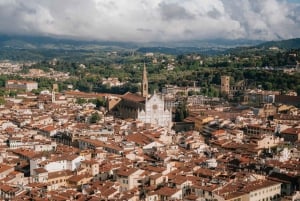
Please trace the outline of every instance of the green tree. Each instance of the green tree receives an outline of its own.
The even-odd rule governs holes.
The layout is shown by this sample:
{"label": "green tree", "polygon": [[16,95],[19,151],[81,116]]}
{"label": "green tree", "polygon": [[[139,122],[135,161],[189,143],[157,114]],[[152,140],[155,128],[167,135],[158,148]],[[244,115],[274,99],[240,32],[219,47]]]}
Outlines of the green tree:
{"label": "green tree", "polygon": [[85,103],[87,103],[87,101],[85,99],[81,98],[77,98],[76,101],[77,104],[81,105]]}
{"label": "green tree", "polygon": [[30,91],[36,95],[41,94],[39,93],[43,90],[41,89],[32,89],[34,90]]}
{"label": "green tree", "polygon": [[272,90],[273,88],[273,86],[271,82],[264,82],[263,87],[265,90]]}
{"label": "green tree", "polygon": [[0,97],[0,105],[4,105],[5,103],[5,99],[2,97]]}
{"label": "green tree", "polygon": [[104,97],[99,97],[101,98],[97,98],[95,102],[97,108],[104,107],[106,107],[106,101]]}
{"label": "green tree", "polygon": [[17,91],[12,90],[12,91],[9,92],[9,96],[11,97],[15,97],[17,95]]}
{"label": "green tree", "polygon": [[184,102],[180,102],[180,103],[176,109],[175,114],[175,122],[182,122],[189,114],[188,110],[186,106],[186,101],[182,101]]}
{"label": "green tree", "polygon": [[92,114],[89,121],[91,124],[96,123],[101,120],[101,117],[98,112],[96,112],[92,113]]}
{"label": "green tree", "polygon": [[300,86],[299,84],[296,88],[297,95],[300,96]]}

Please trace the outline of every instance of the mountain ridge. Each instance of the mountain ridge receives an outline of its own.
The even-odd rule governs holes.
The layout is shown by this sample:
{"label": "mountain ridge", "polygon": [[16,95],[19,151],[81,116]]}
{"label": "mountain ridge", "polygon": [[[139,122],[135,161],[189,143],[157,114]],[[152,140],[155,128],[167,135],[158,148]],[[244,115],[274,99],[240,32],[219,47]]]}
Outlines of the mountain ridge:
{"label": "mountain ridge", "polygon": [[153,41],[151,42],[132,42],[112,41],[80,40],[59,38],[55,38],[46,36],[21,36],[15,35],[11,36],[5,35],[0,35],[0,46],[3,48],[14,48],[18,49],[22,48],[26,49],[47,48],[60,49],[79,48],[83,49],[87,46],[92,46],[90,45],[99,46],[112,46],[124,48],[128,48],[135,49],[143,47],[160,47],[175,48],[179,47],[204,48],[211,48],[215,47],[228,48],[240,46],[244,46],[257,45],[264,41],[255,40],[239,39],[234,40],[230,39],[224,39],[216,38],[218,39],[198,40],[188,40],[160,42]]}
{"label": "mountain ridge", "polygon": [[29,36],[1,35],[0,33],[0,59],[18,60],[20,58],[32,60],[37,60],[50,59],[54,57],[63,57],[63,55],[71,58],[76,53],[76,55],[83,55],[84,52],[89,52],[92,54],[93,52],[126,51],[136,51],[142,53],[152,52],[157,53],[172,54],[174,55],[196,53],[206,55],[211,55],[230,54],[235,52],[252,51],[260,50],[261,51],[268,50],[272,47],[277,47],[280,49],[296,49],[300,48],[300,38],[291,39],[279,41],[264,41],[241,39],[233,40],[225,39],[193,40],[166,42],[149,42],[145,43],[112,41],[90,41],[56,38],[45,36]]}
{"label": "mountain ridge", "polygon": [[267,48],[276,47],[277,47],[281,49],[299,49],[300,47],[300,38],[294,38],[290,39],[277,41],[268,41],[260,44],[255,47]]}

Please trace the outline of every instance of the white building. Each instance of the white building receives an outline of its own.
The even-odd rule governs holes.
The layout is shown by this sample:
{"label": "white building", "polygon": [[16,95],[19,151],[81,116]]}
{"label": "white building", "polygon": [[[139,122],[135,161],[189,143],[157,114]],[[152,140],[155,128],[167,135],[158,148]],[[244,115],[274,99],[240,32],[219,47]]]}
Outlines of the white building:
{"label": "white building", "polygon": [[47,172],[53,172],[57,171],[70,170],[72,171],[77,170],[84,158],[83,156],[71,155],[66,155],[68,156],[53,157],[49,159],[47,159],[44,157],[36,159],[31,159],[30,162],[30,174],[33,175],[34,173],[34,169],[40,168],[44,168]]}
{"label": "white building", "polygon": [[149,98],[145,103],[145,109],[142,109],[138,111],[138,117],[137,119],[145,123],[148,123],[158,125],[164,127],[171,128],[172,124],[172,112],[164,107],[164,100],[160,96],[155,93],[154,94],[154,95]]}
{"label": "white building", "polygon": [[120,190],[121,192],[133,189],[133,188],[138,187],[141,183],[143,179],[144,176],[143,175],[145,171],[143,170],[138,169],[134,168],[126,168],[122,167],[118,169],[117,170],[115,174],[116,174],[116,180],[119,182],[120,186]]}
{"label": "white building", "polygon": [[5,88],[9,89],[18,90],[32,91],[34,89],[38,89],[38,83],[33,81],[16,80],[7,80],[6,83]]}
{"label": "white building", "polygon": [[281,192],[281,183],[276,182],[268,180],[258,180],[247,185],[244,189],[244,191],[249,192],[249,201],[259,201],[266,200],[264,201],[271,200],[279,200],[279,199]]}

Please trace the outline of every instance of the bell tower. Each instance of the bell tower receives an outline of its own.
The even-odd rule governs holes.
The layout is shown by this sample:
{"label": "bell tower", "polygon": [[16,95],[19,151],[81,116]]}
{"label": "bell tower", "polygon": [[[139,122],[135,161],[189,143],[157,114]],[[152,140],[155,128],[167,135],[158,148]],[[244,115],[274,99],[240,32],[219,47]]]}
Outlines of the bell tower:
{"label": "bell tower", "polygon": [[53,84],[52,91],[52,103],[55,103],[56,101],[55,97],[55,93],[58,92],[58,85],[57,84]]}
{"label": "bell tower", "polygon": [[228,76],[221,76],[221,92],[226,93],[224,94],[229,95],[230,91],[230,77]]}
{"label": "bell tower", "polygon": [[145,62],[144,64],[143,73],[142,82],[141,91],[141,95],[146,98],[148,97],[148,83],[147,72]]}

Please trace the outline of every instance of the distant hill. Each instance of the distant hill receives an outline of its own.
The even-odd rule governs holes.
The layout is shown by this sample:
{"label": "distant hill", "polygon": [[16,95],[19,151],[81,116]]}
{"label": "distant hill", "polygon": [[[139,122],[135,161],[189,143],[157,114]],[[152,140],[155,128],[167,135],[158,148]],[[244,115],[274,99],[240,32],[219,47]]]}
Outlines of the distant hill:
{"label": "distant hill", "polygon": [[142,47],[161,47],[176,48],[180,47],[181,48],[185,47],[192,48],[205,48],[203,49],[210,48],[217,48],[226,49],[234,47],[247,46],[254,46],[266,41],[257,40],[237,39],[208,39],[206,40],[186,40],[178,41],[160,42],[156,42],[140,43],[139,45]]}
{"label": "distant hill", "polygon": [[134,43],[126,42],[103,41],[91,41],[77,40],[69,39],[57,38],[42,36],[16,36],[0,35],[0,48],[25,49],[53,49],[74,50],[78,50],[101,49],[109,47],[129,48],[127,49],[138,48]]}
{"label": "distant hill", "polygon": [[[128,49],[149,48],[161,48],[161,50],[168,52],[173,48],[179,49],[178,52],[203,51],[198,49],[204,49],[205,53],[209,49],[213,49],[217,51],[234,47],[243,46],[251,46],[259,44],[264,41],[253,40],[239,39],[235,40],[225,39],[195,40],[176,41],[160,42],[147,42],[143,43],[139,42],[131,42],[109,41],[89,41],[70,39],[57,38],[42,36],[32,36],[4,35],[0,35],[0,48],[25,49],[62,49],[66,50],[91,49],[101,49],[104,47],[116,47]],[[166,49],[171,48],[168,50]]]}
{"label": "distant hill", "polygon": [[227,48],[215,47],[216,48],[210,47],[206,48],[190,47],[142,47],[137,49],[137,52],[146,53],[148,52],[157,53],[167,54],[176,55],[184,54],[195,53],[210,55],[214,55],[219,54],[227,50]]}
{"label": "distant hill", "polygon": [[277,41],[271,41],[260,44],[255,47],[259,48],[266,48],[277,47],[281,49],[299,49],[300,47],[300,38],[294,38],[296,39],[292,39]]}
{"label": "distant hill", "polygon": [[147,43],[133,42],[105,41],[89,41],[70,39],[59,38],[44,36],[29,36],[7,35],[0,35],[0,60],[4,59],[15,60],[37,60],[50,59],[54,57],[64,59],[73,59],[77,60],[89,57],[95,52],[120,51],[135,51],[143,53],[149,52],[169,54],[177,55],[181,54],[196,53],[208,55],[227,54],[227,53],[240,52],[255,51],[258,49],[263,51],[275,46],[281,49],[293,49],[300,48],[300,38],[280,41],[273,41],[267,42],[256,40],[239,39],[235,40],[225,39],[195,40],[161,42],[145,42]]}

